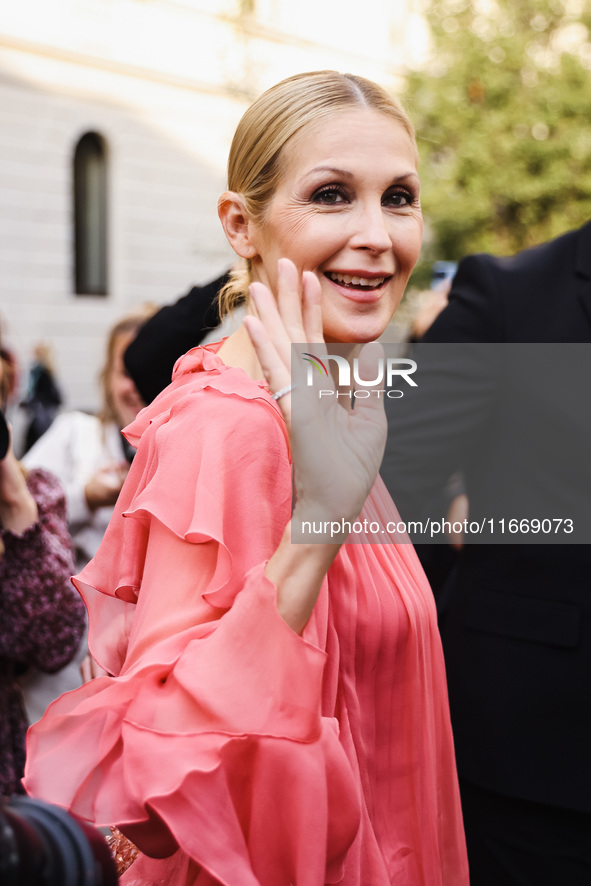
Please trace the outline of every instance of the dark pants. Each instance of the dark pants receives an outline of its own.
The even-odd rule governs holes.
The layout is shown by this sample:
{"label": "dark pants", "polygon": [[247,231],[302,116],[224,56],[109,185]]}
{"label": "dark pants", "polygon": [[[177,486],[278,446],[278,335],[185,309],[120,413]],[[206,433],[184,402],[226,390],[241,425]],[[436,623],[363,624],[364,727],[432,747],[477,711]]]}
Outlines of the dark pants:
{"label": "dark pants", "polygon": [[482,789],[461,779],[460,785],[468,851],[471,886],[591,886],[591,814],[513,798]]}

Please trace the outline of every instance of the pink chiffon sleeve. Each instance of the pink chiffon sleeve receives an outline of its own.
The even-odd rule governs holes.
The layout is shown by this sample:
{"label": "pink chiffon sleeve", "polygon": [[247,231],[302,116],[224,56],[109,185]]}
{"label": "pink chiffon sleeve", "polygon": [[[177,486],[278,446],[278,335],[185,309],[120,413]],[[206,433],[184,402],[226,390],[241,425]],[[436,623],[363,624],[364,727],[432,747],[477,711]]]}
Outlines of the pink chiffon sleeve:
{"label": "pink chiffon sleeve", "polygon": [[291,478],[285,429],[275,404],[254,384],[241,396],[230,391],[232,381],[225,373],[219,386],[171,386],[130,428],[130,437],[141,436],[141,444],[102,546],[91,564],[74,580],[90,611],[90,651],[113,676],[100,678],[57,700],[29,734],[25,786],[29,793],[64,806],[99,825],[116,824],[148,857],[168,857],[180,849],[210,882],[256,884],[337,882],[359,823],[359,789],[339,740],[337,721],[320,713],[325,651],[291,631],[276,610],[276,589],[264,576],[264,564],[277,545],[290,514]]}

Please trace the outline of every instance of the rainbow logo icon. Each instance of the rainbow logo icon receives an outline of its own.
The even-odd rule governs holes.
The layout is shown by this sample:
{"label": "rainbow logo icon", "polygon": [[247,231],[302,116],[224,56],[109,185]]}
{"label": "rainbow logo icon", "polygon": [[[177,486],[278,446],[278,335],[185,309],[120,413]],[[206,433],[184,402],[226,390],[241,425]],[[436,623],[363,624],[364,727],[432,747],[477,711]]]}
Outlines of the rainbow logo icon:
{"label": "rainbow logo icon", "polygon": [[328,377],[328,371],[324,363],[319,358],[312,354],[304,352],[302,356],[304,360],[313,366],[321,375],[321,376]]}

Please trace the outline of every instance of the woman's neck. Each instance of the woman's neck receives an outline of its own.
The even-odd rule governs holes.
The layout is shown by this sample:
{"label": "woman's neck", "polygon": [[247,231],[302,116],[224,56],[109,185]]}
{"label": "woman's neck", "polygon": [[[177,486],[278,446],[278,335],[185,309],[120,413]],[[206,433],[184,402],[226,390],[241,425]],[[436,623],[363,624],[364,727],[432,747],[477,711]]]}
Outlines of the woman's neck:
{"label": "woman's neck", "polygon": [[236,331],[229,336],[217,352],[217,356],[228,366],[239,368],[243,369],[246,374],[255,380],[264,379],[264,374],[249,336],[245,328],[242,324]]}

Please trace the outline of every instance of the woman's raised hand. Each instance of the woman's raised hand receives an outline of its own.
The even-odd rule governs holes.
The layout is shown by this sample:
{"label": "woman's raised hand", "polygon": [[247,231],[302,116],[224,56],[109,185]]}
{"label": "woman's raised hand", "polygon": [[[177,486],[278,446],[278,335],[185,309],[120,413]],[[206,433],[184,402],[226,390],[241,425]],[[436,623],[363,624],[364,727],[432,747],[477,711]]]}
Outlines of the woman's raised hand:
{"label": "woman's raised hand", "polygon": [[[292,344],[307,342],[324,347],[319,281],[312,272],[303,272],[301,279],[295,265],[289,259],[281,259],[278,264],[278,288],[277,297],[262,283],[254,283],[250,285],[251,303],[256,316],[247,316],[244,322],[272,392],[277,392],[298,382],[292,379]],[[284,396],[278,402],[288,427],[291,431],[291,396]]]}
{"label": "woman's raised hand", "polygon": [[5,456],[0,461],[0,527],[21,534],[38,520],[38,512],[37,505],[28,489],[25,474],[15,456],[12,447],[10,427],[8,427],[9,437],[8,447]]}
{"label": "woman's raised hand", "polygon": [[130,467],[127,461],[113,461],[100,468],[96,472],[85,486],[85,497],[88,506],[92,512],[101,507],[113,506],[116,502]]}
{"label": "woman's raised hand", "polygon": [[[354,409],[350,409],[351,400],[346,397],[346,409],[340,405],[336,396],[320,398],[320,388],[331,384],[326,379],[319,384],[307,374],[308,365],[292,347],[292,343],[307,344],[321,360],[328,353],[323,338],[320,284],[315,274],[305,271],[301,276],[291,261],[281,258],[278,268],[278,290],[276,299],[267,287],[260,283],[252,283],[250,291],[255,315],[244,318],[246,327],[271,390],[276,393],[292,385],[295,393],[282,396],[277,401],[291,433],[296,503],[292,520],[292,529],[297,530],[302,521],[350,521],[357,517],[376,478],[383,454],[387,428],[382,399],[377,396],[355,399]],[[376,377],[372,365],[384,354],[381,345],[372,344],[364,346],[358,356],[360,378]],[[345,538],[329,535],[327,541],[342,542]],[[323,537],[316,534],[313,539],[317,542]]]}

